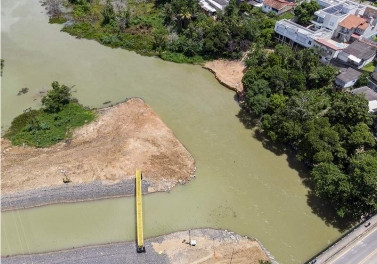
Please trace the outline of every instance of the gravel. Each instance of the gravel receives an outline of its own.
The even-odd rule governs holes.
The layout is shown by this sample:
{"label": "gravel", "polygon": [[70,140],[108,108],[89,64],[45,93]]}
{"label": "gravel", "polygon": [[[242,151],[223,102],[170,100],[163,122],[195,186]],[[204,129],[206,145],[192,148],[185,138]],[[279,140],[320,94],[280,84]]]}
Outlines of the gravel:
{"label": "gravel", "polygon": [[[138,263],[143,264],[150,263],[157,264],[170,263],[170,262],[166,254],[158,254],[153,248],[152,243],[161,243],[166,239],[175,238],[179,237],[180,238],[188,237],[188,231],[181,231],[145,240],[146,253],[136,253],[136,246],[135,242],[128,242],[116,243],[94,246],[84,247],[46,253],[5,257],[1,257],[1,264],[22,264],[26,263],[31,264],[35,263],[42,264],[61,264],[65,263],[86,264],[98,263],[105,264],[134,264]],[[207,237],[211,240],[230,241],[228,240],[239,241],[245,238],[235,233],[226,230],[208,229],[192,229],[190,231],[192,236],[197,237]],[[271,263],[276,263],[271,257],[270,257]]]}
{"label": "gravel", "polygon": [[[15,210],[40,206],[51,204],[70,202],[85,201],[116,197],[121,197],[134,195],[135,191],[135,184],[134,179],[129,179],[127,180],[123,180],[118,183],[109,185],[104,185],[99,180],[88,183],[74,185],[70,184],[54,187],[49,187],[36,189],[9,195],[5,195],[1,197],[1,211]],[[149,183],[143,180],[142,187],[144,193],[148,192]]]}
{"label": "gravel", "polygon": [[162,241],[164,237],[159,237],[145,242],[146,253],[136,253],[136,244],[133,242],[117,243],[97,246],[93,246],[74,249],[41,254],[23,255],[8,257],[1,257],[1,263],[6,264],[22,264],[26,263],[30,264],[34,263],[43,264],[60,264],[64,263],[89,264],[94,264],[98,263],[105,264],[122,264],[149,263],[158,264],[169,263],[167,256],[163,254],[160,255],[154,251],[151,243]]}

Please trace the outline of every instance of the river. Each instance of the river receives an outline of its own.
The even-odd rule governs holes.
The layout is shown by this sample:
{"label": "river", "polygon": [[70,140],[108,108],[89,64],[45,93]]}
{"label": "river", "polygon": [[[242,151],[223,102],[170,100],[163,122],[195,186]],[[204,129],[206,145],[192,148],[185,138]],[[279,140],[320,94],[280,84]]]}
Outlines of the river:
{"label": "river", "polygon": [[[149,57],[143,57],[129,51],[105,47],[94,41],[78,39],[61,32],[61,25],[49,25],[44,9],[37,0],[2,0],[2,57],[5,61],[1,93],[1,106],[2,128],[6,130],[13,118],[29,107],[40,107],[40,92],[48,89],[52,81],[56,80],[67,85],[74,85],[74,96],[85,105],[98,108],[106,101],[117,102],[132,96],[142,97],[159,115],[194,156],[197,168],[196,178],[188,184],[174,188],[172,192],[147,195],[144,200],[145,236],[149,237],[194,227],[210,227],[227,229],[259,239],[280,263],[301,263],[339,237],[341,232],[327,224],[313,212],[307,201],[308,190],[303,184],[298,171],[305,171],[299,163],[292,161],[284,154],[277,154],[265,148],[250,129],[246,128],[237,116],[239,107],[233,98],[234,93],[219,84],[211,73],[198,66],[176,64]],[[120,198],[89,202],[55,205],[3,213],[1,219],[2,255],[42,252],[123,240],[134,240],[134,198]],[[26,86],[30,90],[26,95],[17,96],[18,91]]]}

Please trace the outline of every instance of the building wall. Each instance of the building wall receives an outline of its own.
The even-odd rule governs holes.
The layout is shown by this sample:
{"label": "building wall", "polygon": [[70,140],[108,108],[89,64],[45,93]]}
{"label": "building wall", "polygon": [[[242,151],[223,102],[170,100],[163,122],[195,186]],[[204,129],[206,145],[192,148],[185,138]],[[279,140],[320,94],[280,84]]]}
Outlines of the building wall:
{"label": "building wall", "polygon": [[275,32],[280,35],[289,39],[298,44],[307,48],[310,48],[314,46],[314,36],[310,36],[303,34],[296,30],[289,28],[285,27],[284,24],[277,22],[275,25]]}
{"label": "building wall", "polygon": [[352,86],[356,83],[357,79],[350,81],[346,83],[338,79],[336,79],[335,82],[337,85],[343,88],[347,88]]}

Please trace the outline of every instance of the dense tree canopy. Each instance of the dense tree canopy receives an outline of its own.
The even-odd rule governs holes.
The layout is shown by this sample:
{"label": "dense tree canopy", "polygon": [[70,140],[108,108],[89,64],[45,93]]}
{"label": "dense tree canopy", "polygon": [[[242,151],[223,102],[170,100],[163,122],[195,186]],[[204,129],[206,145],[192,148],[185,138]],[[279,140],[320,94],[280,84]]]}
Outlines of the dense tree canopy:
{"label": "dense tree canopy", "polygon": [[338,92],[332,89],[333,80],[337,72],[333,67],[320,64],[317,51],[307,49],[294,52],[287,46],[277,45],[273,53],[266,53],[261,46],[255,45],[246,62],[249,68],[243,79],[243,84],[246,91],[245,105],[261,120],[261,127],[272,140],[289,144],[297,151],[297,158],[313,168],[312,177],[316,187],[315,191],[318,196],[327,200],[333,205],[340,217],[357,217],[363,214],[371,212],[376,208],[376,180],[377,176],[376,165],[377,161],[375,151],[376,142],[371,130],[372,118],[368,110],[368,102],[361,96],[356,96],[346,92]]}
{"label": "dense tree canopy", "polygon": [[320,9],[320,8],[319,4],[315,1],[311,1],[309,2],[304,2],[299,5],[295,8],[294,13],[297,18],[297,22],[302,25],[306,26],[310,24],[312,19],[315,12],[316,11]]}

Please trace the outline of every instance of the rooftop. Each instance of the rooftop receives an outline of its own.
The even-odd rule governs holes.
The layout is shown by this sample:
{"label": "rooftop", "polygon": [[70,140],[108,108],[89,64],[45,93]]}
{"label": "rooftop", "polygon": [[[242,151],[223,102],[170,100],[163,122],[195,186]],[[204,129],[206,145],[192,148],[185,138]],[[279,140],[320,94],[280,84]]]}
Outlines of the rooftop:
{"label": "rooftop", "polygon": [[334,5],[330,6],[326,8],[315,12],[316,15],[321,17],[327,15],[325,14],[329,14],[340,17],[344,16],[350,13],[351,10],[359,8],[361,9],[365,7],[365,6],[359,4],[351,1],[347,1]]}
{"label": "rooftop", "polygon": [[311,36],[315,38],[320,38],[325,39],[330,38],[332,33],[330,30],[323,28],[319,30],[315,31],[312,30],[308,28],[302,26],[291,21],[286,19],[279,20],[281,21],[276,22],[276,25],[280,25],[286,27],[284,28],[290,29],[304,35]]}
{"label": "rooftop", "polygon": [[352,95],[353,94],[357,94],[364,95],[365,99],[369,101],[372,101],[377,100],[377,93],[373,90],[370,88],[366,86],[365,86],[351,90]]}
{"label": "rooftop", "polygon": [[347,47],[348,45],[344,43],[340,43],[330,39],[327,39],[317,38],[316,41],[317,42],[334,50],[341,50]]}
{"label": "rooftop", "polygon": [[349,15],[339,23],[339,26],[349,29],[356,28],[366,29],[369,25],[368,21],[363,18],[351,14]]}
{"label": "rooftop", "polygon": [[347,83],[354,80],[359,78],[360,77],[362,73],[353,69],[354,68],[347,68],[347,69],[337,76],[336,78],[344,82],[345,83]]}
{"label": "rooftop", "polygon": [[366,18],[377,18],[377,8],[371,6],[367,6],[363,15]]}
{"label": "rooftop", "polygon": [[283,0],[264,0],[264,2],[263,3],[268,6],[270,6],[275,9],[280,10],[287,6],[297,6],[295,5],[297,4],[293,3]]}
{"label": "rooftop", "polygon": [[377,46],[374,45],[366,42],[367,41],[361,40],[356,40],[343,50],[343,52],[354,56],[361,59],[366,60],[376,55],[377,47]]}

